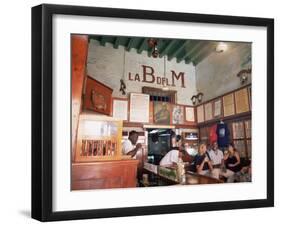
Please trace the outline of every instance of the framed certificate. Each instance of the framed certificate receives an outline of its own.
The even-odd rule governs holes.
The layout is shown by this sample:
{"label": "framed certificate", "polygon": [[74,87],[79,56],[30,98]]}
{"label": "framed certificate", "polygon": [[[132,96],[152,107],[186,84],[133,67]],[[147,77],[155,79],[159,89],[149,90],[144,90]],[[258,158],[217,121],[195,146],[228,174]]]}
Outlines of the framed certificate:
{"label": "framed certificate", "polygon": [[113,111],[112,116],[115,118],[120,119],[124,121],[127,121],[128,119],[128,100],[124,99],[123,100],[121,99],[113,99]]}
{"label": "framed certificate", "polygon": [[131,93],[130,96],[130,122],[139,122],[148,123],[149,121],[149,95],[145,94],[137,93]]}

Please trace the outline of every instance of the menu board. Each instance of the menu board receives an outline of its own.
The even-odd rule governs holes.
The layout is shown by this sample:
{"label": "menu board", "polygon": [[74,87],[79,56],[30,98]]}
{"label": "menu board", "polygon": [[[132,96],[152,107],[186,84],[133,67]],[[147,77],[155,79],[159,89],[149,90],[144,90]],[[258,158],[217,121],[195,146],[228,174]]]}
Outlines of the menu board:
{"label": "menu board", "polygon": [[229,94],[223,97],[224,114],[225,118],[227,116],[233,115],[235,113],[234,104],[234,97],[232,92],[231,94]]}
{"label": "menu board", "polygon": [[235,97],[236,113],[238,113],[236,114],[245,112],[249,111],[249,101],[248,97],[247,88],[246,88],[239,90],[235,92]]}
{"label": "menu board", "polygon": [[183,106],[178,105],[174,105],[173,107],[172,114],[172,123],[175,124],[184,124],[184,110]]}
{"label": "menu board", "polygon": [[203,122],[204,122],[204,107],[205,106],[201,105],[197,107],[197,121],[198,123]]}
{"label": "menu board", "polygon": [[128,102],[129,101],[125,100],[114,99],[113,102],[113,112],[112,116],[115,118],[126,121],[128,120]]}
{"label": "menu board", "polygon": [[204,105],[205,111],[205,120],[208,121],[206,120],[211,120],[213,117],[213,115],[212,102],[210,102]]}
{"label": "menu board", "polygon": [[187,121],[194,122],[195,121],[194,112],[194,108],[192,107],[185,107],[185,120]]}
{"label": "menu board", "polygon": [[222,113],[221,110],[222,110],[222,106],[221,99],[218,99],[214,101],[214,117],[220,117]]}
{"label": "menu board", "polygon": [[148,123],[149,121],[149,95],[145,94],[135,93],[131,93],[130,96],[130,122],[137,122]]}

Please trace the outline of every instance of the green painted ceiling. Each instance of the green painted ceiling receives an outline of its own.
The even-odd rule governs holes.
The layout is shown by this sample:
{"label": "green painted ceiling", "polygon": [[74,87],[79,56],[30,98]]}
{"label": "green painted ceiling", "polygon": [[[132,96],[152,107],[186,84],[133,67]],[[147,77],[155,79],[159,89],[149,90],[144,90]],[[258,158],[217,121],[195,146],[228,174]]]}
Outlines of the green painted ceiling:
{"label": "green painted ceiling", "polygon": [[[187,64],[192,63],[196,65],[199,63],[210,54],[214,51],[218,42],[212,41],[193,40],[171,39],[167,39],[157,38],[158,44],[159,57],[162,58],[165,54],[170,62],[174,57],[178,63],[183,61]],[[100,45],[104,47],[106,43],[111,43],[116,50],[120,46],[124,46],[128,52],[133,48],[136,49],[137,53],[141,54],[143,51],[147,51],[149,57],[151,57],[152,49],[148,47],[147,40],[150,38],[129,37],[113,36],[106,36],[90,35],[89,37],[90,41],[92,39],[99,41]]]}

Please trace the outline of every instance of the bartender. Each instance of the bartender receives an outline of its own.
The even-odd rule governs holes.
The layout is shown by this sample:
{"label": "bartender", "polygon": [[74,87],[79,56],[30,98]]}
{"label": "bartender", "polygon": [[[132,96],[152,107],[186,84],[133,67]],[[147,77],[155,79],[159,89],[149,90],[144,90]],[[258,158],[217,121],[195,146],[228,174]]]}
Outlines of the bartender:
{"label": "bartender", "polygon": [[130,155],[132,158],[136,159],[136,155],[138,151],[142,148],[142,144],[141,143],[137,143],[138,139],[138,132],[134,130],[133,130],[129,132],[129,134],[128,139],[123,142],[122,145],[122,151],[124,155]]}
{"label": "bartender", "polygon": [[160,162],[160,166],[173,166],[177,165],[178,162],[182,162],[182,157],[184,154],[184,150],[183,152],[182,147],[181,136],[179,135],[172,135],[172,146],[173,146],[169,152],[162,158]]}

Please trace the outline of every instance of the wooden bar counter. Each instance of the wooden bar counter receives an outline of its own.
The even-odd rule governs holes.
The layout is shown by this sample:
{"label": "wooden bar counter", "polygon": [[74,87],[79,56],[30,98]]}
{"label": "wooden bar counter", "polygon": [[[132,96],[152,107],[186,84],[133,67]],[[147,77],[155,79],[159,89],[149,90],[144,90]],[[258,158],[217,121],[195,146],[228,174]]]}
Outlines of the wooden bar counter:
{"label": "wooden bar counter", "polygon": [[72,190],[100,189],[113,188],[121,188],[136,187],[137,179],[137,168],[138,160],[130,159],[126,160],[103,161],[84,163],[72,163]]}

